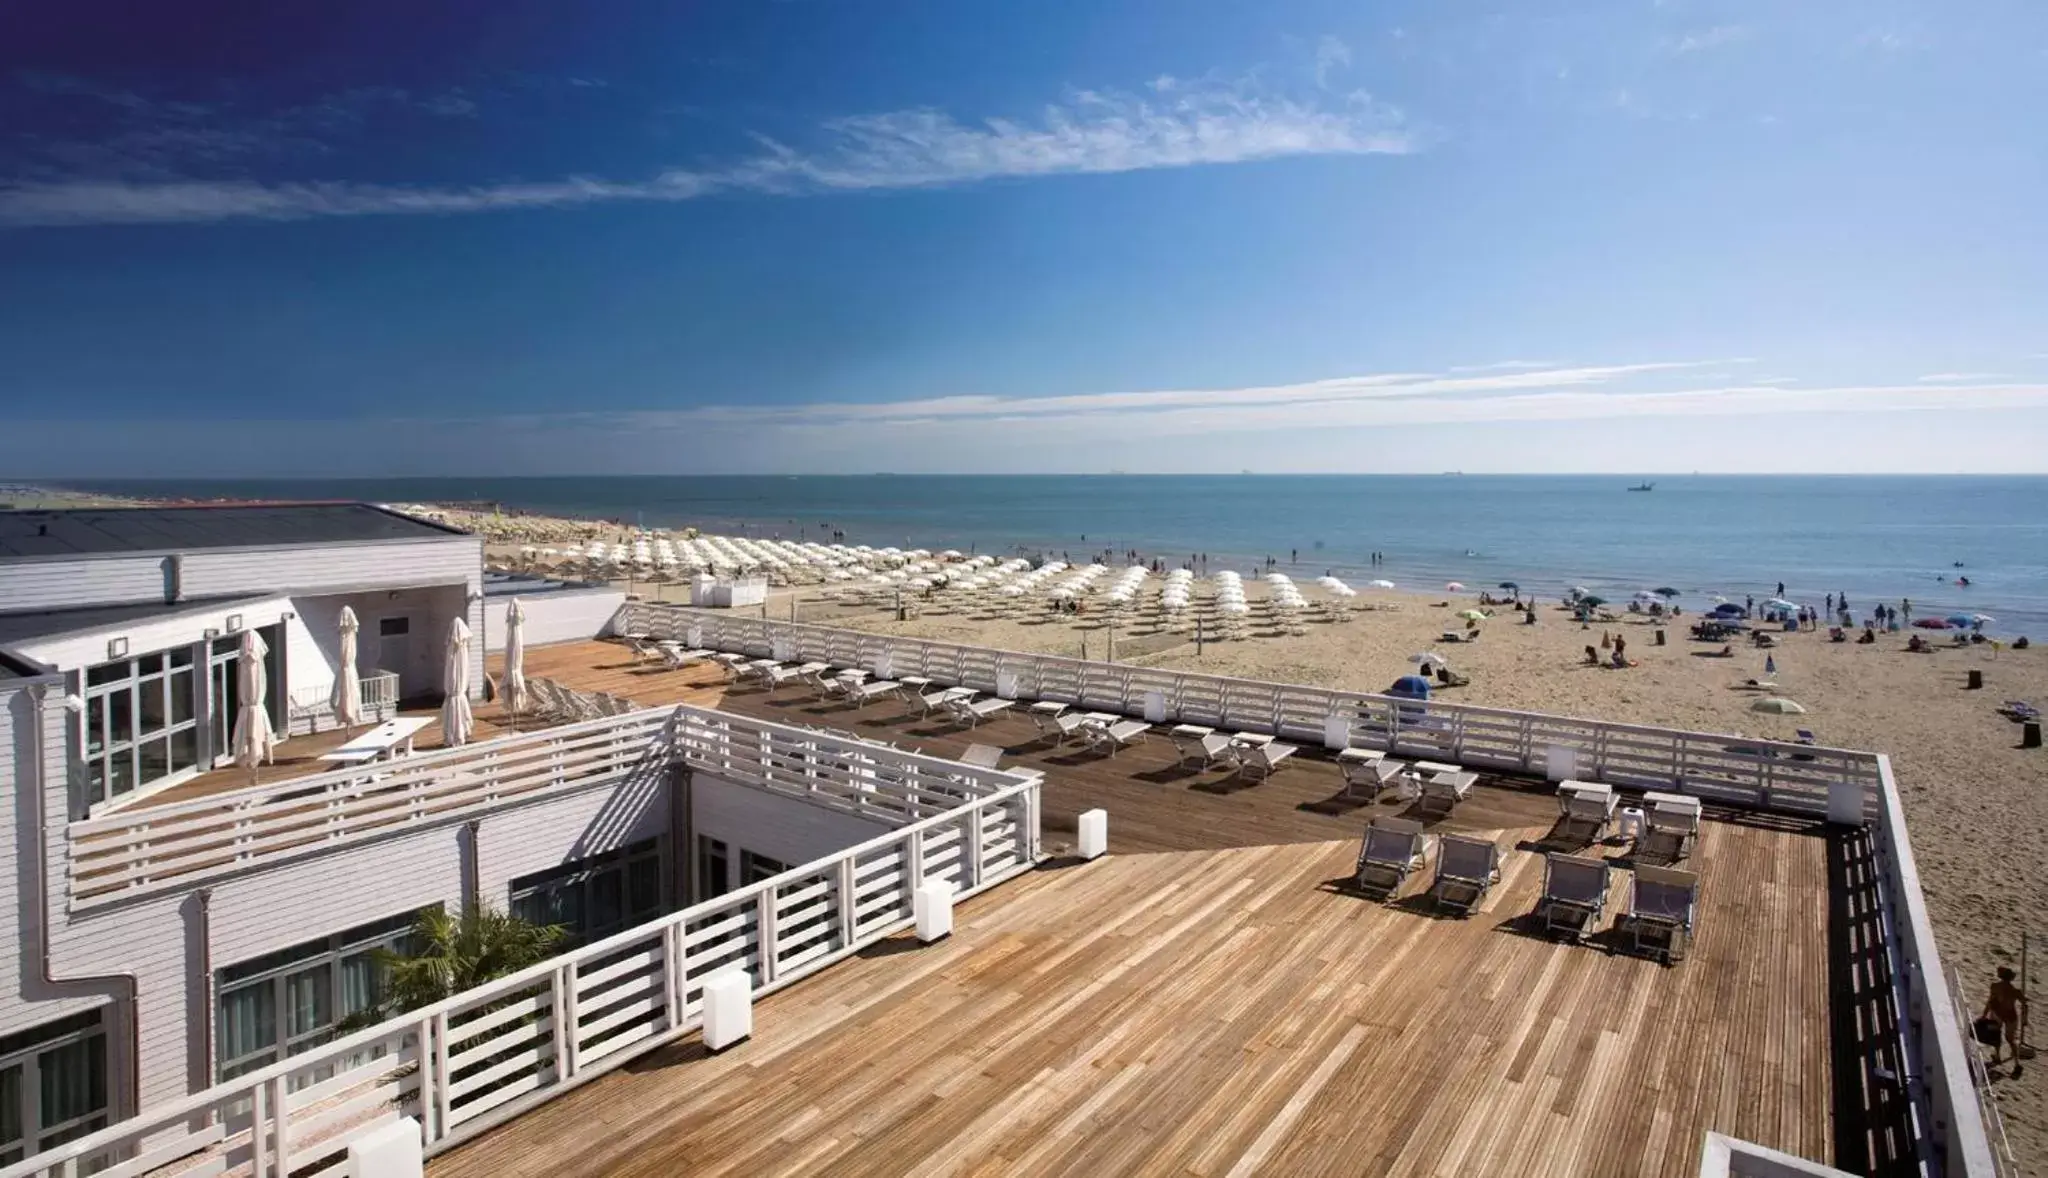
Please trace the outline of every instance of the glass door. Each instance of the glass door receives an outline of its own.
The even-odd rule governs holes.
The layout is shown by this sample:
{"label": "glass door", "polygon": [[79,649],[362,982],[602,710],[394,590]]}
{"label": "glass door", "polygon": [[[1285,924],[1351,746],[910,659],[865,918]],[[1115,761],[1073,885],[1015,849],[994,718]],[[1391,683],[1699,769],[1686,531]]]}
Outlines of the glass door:
{"label": "glass door", "polygon": [[222,767],[233,762],[233,733],[239,709],[239,690],[237,670],[237,640],[233,638],[220,638],[213,641],[210,648],[209,661],[211,711],[210,729],[215,767]]}

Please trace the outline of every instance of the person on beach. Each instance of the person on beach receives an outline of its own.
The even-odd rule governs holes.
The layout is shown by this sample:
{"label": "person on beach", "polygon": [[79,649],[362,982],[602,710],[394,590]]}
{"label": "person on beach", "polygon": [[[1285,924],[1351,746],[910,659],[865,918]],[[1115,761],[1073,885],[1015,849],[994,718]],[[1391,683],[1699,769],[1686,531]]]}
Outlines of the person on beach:
{"label": "person on beach", "polygon": [[1831,616],[1835,613],[1834,602],[1834,594],[1831,592],[1826,595],[1825,606],[1826,612]]}
{"label": "person on beach", "polygon": [[1776,594],[1779,598],[1783,598],[1785,594],[1785,583],[1781,582],[1777,582]]}
{"label": "person on beach", "polygon": [[1905,624],[1910,625],[1912,617],[1911,603],[1909,598],[1901,598],[1900,615]]}
{"label": "person on beach", "polygon": [[2003,1028],[2003,1043],[1993,1043],[1992,1067],[2003,1061],[2003,1047],[2011,1047],[2013,1054],[2012,1078],[2019,1079],[2022,1073],[2020,1048],[2029,1012],[2029,1004],[2025,993],[2015,984],[2016,974],[2010,967],[2001,966],[1996,969],[1996,980],[1991,985],[1981,1019],[1995,1019]]}

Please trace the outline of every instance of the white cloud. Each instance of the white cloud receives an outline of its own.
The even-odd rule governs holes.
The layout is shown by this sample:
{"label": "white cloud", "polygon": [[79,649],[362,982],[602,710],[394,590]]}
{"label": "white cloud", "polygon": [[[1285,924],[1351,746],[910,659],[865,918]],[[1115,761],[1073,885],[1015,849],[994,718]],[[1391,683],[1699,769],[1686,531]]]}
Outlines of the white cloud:
{"label": "white cloud", "polygon": [[2009,379],[2009,374],[1993,372],[1944,372],[1921,375],[1917,378],[1918,382],[1926,384],[1942,384],[1971,383]]}
{"label": "white cloud", "polygon": [[1026,120],[993,118],[969,125],[939,111],[919,109],[837,119],[823,124],[823,145],[808,150],[762,138],[762,154],[730,165],[702,170],[673,169],[639,181],[580,177],[469,186],[413,186],[335,182],[293,183],[190,179],[155,182],[97,179],[0,185],[0,225],[31,226],[306,218],[376,214],[453,213],[500,209],[569,207],[609,202],[689,200],[717,190],[785,193],[940,186],[999,178],[1121,172],[1309,156],[1405,153],[1415,146],[1399,111],[1357,91],[1334,101],[1304,101],[1267,93],[1254,86],[1176,84],[1153,100],[1115,92],[1082,91]]}
{"label": "white cloud", "polygon": [[1554,362],[1545,360],[1506,360],[1487,364],[1470,366],[1452,367],[1447,370],[1453,373],[1482,372],[1491,371],[1541,369],[1555,366]]}
{"label": "white cloud", "polygon": [[1852,43],[1852,49],[1859,51],[1880,54],[1895,53],[1910,46],[1910,39],[1903,33],[1894,29],[1877,28],[1868,30],[1858,35]]}
{"label": "white cloud", "polygon": [[1325,34],[1317,41],[1314,60],[1314,75],[1317,86],[1327,89],[1330,75],[1339,69],[1350,66],[1352,62],[1352,54],[1348,45],[1333,35]]}
{"label": "white cloud", "polygon": [[1684,54],[1725,47],[1746,40],[1752,33],[1747,26],[1728,24],[1687,32],[1672,45],[1675,52]]}

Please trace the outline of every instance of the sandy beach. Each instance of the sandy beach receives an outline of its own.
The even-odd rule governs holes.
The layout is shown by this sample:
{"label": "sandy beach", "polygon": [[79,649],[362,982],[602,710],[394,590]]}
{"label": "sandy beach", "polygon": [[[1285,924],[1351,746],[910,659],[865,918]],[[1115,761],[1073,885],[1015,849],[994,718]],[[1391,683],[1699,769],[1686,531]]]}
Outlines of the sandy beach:
{"label": "sandy beach", "polygon": [[[2048,701],[2048,653],[1982,644],[1956,646],[1937,633],[1933,654],[1907,653],[1907,633],[1884,634],[1872,645],[1830,642],[1826,630],[1781,634],[1768,652],[1738,641],[1733,658],[1707,657],[1721,645],[1690,640],[1694,609],[1664,621],[1622,612],[1618,621],[1584,627],[1554,601],[1539,603],[1536,625],[1499,606],[1473,642],[1441,643],[1442,633],[1466,629],[1456,612],[1477,607],[1477,595],[1367,590],[1347,620],[1310,622],[1306,634],[1289,636],[1263,621],[1268,582],[1245,579],[1256,623],[1245,640],[1215,641],[1213,622],[1198,650],[1194,632],[1168,632],[1149,606],[1160,581],[1151,579],[1140,610],[1114,634],[1117,661],[1265,680],[1381,691],[1412,668],[1410,655],[1434,649],[1471,683],[1442,693],[1461,702],[1787,740],[1809,728],[1823,744],[1882,751],[1892,758],[1944,960],[1962,979],[1963,998],[1974,1016],[1996,965],[2019,965],[2022,932],[2031,929],[2030,981],[2039,976],[2048,939],[2048,751],[2019,749],[2021,729],[1995,710],[2003,699]],[[910,616],[898,621],[892,603],[848,605],[824,585],[775,588],[767,611],[778,618],[1016,650],[1105,658],[1113,638],[1099,610],[1076,618],[1042,608],[988,610],[905,594]],[[486,534],[493,559],[514,563],[523,544],[622,540],[631,534],[616,524],[442,509],[448,522]],[[2048,1162],[2048,1062],[2014,1080],[2001,1068],[1995,1081],[2015,1151],[2032,1173]],[[1765,678],[1765,655],[1775,663],[1776,693],[1806,707],[1804,715],[1760,714],[1744,681]],[[1625,639],[1629,668],[1585,665],[1586,645],[1606,656],[1601,637]],[[682,586],[639,582],[630,587],[646,599],[685,600]],[[1983,688],[1966,688],[1971,670],[1982,672]],[[1302,579],[1311,602],[1328,596]]]}

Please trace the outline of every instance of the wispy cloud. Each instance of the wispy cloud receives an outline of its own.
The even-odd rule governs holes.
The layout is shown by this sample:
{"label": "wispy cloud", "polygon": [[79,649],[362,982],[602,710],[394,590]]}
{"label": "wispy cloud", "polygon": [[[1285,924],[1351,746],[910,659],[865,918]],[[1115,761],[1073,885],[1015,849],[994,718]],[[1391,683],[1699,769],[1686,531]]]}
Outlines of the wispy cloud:
{"label": "wispy cloud", "polygon": [[1173,84],[1152,99],[1111,91],[1081,91],[1027,119],[993,118],[968,124],[938,110],[918,109],[836,119],[822,125],[816,145],[800,146],[761,137],[759,154],[721,167],[665,170],[647,178],[623,180],[582,177],[458,186],[365,184],[344,181],[271,183],[234,179],[179,178],[138,182],[125,176],[0,184],[0,223],[21,226],[300,219],[317,217],[569,207],[607,202],[689,200],[718,190],[778,193],[929,187],[1007,178],[1119,172],[1248,162],[1286,157],[1405,153],[1417,146],[1401,112],[1361,91],[1323,101],[1272,94],[1252,84]]}
{"label": "wispy cloud", "polygon": [[1540,360],[1507,360],[1487,364],[1451,367],[1447,371],[1457,373],[1536,369],[1556,367],[1554,361]]}
{"label": "wispy cloud", "polygon": [[1875,54],[1888,54],[1898,52],[1911,46],[1911,39],[1903,32],[1890,28],[1872,28],[1859,33],[1851,43],[1851,48],[1856,51]]}
{"label": "wispy cloud", "polygon": [[1325,34],[1317,41],[1314,58],[1314,74],[1317,87],[1328,89],[1331,74],[1343,68],[1349,67],[1352,62],[1352,53],[1348,44],[1333,35]]}
{"label": "wispy cloud", "polygon": [[1941,372],[1922,375],[1916,378],[1919,383],[1933,384],[1969,383],[2010,379],[2010,374],[1995,372]]}
{"label": "wispy cloud", "polygon": [[1685,54],[1726,47],[1748,39],[1752,32],[1746,25],[1726,24],[1688,32],[1673,42],[1673,52]]}

